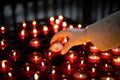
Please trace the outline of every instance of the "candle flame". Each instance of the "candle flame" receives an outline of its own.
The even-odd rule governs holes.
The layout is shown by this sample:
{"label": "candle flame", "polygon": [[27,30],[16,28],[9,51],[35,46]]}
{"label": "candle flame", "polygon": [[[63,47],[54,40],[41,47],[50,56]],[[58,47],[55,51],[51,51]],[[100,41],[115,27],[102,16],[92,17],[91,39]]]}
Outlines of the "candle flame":
{"label": "candle flame", "polygon": [[82,60],[81,63],[82,65],[84,62],[84,60]]}
{"label": "candle flame", "polygon": [[74,56],[74,54],[72,54],[71,53],[70,58],[73,58]]}
{"label": "candle flame", "polygon": [[53,74],[55,74],[55,70],[53,68],[52,73]]}
{"label": "candle flame", "polygon": [[7,67],[5,65],[5,61],[2,61],[2,68],[3,68]]}
{"label": "candle flame", "polygon": [[16,56],[16,52],[14,50],[13,55],[14,56]]}
{"label": "candle flame", "polygon": [[80,74],[79,77],[82,78],[82,74]]}
{"label": "candle flame", "polygon": [[3,26],[2,25],[1,30],[5,30],[5,27]]}
{"label": "candle flame", "polygon": [[50,17],[50,21],[54,22],[52,21],[54,21],[54,17]]}
{"label": "candle flame", "polygon": [[41,62],[42,66],[46,65],[44,63],[44,62]]}
{"label": "candle flame", "polygon": [[58,29],[59,26],[58,25],[54,25],[54,29]]}
{"label": "candle flame", "polygon": [[8,76],[11,77],[12,77],[12,73],[10,72],[8,72]]}
{"label": "candle flame", "polygon": [[36,72],[34,75],[34,79],[37,80],[39,79],[39,76]]}
{"label": "candle flame", "polygon": [[56,24],[59,24],[60,22],[59,18],[58,20],[57,18],[55,21]]}
{"label": "candle flame", "polygon": [[34,56],[34,59],[37,60],[38,56]]}
{"label": "candle flame", "polygon": [[95,68],[92,68],[92,72],[95,72]]}
{"label": "candle flame", "polygon": [[37,29],[34,28],[33,31],[34,35],[35,34],[37,33]]}
{"label": "candle flame", "polygon": [[109,76],[108,78],[107,76],[106,80],[110,80]]}
{"label": "candle flame", "polygon": [[63,27],[66,27],[67,25],[66,21],[65,23],[64,21],[62,24]]}
{"label": "candle flame", "polygon": [[81,28],[83,26],[80,24],[78,24],[78,28]]}
{"label": "candle flame", "polygon": [[59,20],[63,20],[63,16],[61,15],[59,15],[58,18]]}
{"label": "candle flame", "polygon": [[48,27],[47,26],[43,26],[43,31],[48,31]]}
{"label": "candle flame", "polygon": [[69,25],[69,28],[73,28],[73,25]]}
{"label": "candle flame", "polygon": [[4,45],[4,40],[2,40],[1,43],[1,45]]}
{"label": "candle flame", "polygon": [[24,21],[22,25],[23,26],[24,26],[25,28],[26,24]]}
{"label": "candle flame", "polygon": [[107,63],[106,65],[105,63],[105,67],[108,67]]}
{"label": "candle flame", "polygon": [[21,36],[22,34],[24,37],[25,33],[25,30],[22,30],[21,32]]}
{"label": "candle flame", "polygon": [[70,71],[71,67],[71,66],[72,65],[68,64],[68,68]]}
{"label": "candle flame", "polygon": [[35,25],[38,23],[35,21],[33,21],[32,24]]}
{"label": "candle flame", "polygon": [[29,71],[30,69],[29,65],[28,67],[27,65],[26,70]]}

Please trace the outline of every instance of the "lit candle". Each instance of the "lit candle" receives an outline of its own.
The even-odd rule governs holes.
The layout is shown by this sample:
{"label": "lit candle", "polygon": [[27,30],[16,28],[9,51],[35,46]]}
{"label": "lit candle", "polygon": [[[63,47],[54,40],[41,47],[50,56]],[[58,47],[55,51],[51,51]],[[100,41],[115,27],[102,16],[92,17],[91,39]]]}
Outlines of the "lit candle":
{"label": "lit candle", "polygon": [[108,76],[103,76],[105,77],[101,77],[101,80],[115,80],[115,78]]}
{"label": "lit candle", "polygon": [[0,48],[1,50],[5,50],[8,46],[8,41],[4,39],[3,38],[0,42]]}
{"label": "lit candle", "polygon": [[86,73],[81,71],[75,71],[73,75],[73,80],[87,80],[87,76],[88,77]]}
{"label": "lit candle", "polygon": [[31,34],[34,38],[38,36],[39,34],[39,30],[37,28],[33,28],[31,31]]}
{"label": "lit candle", "polygon": [[86,58],[80,58],[76,61],[78,62],[76,63],[78,68],[81,69],[86,69],[87,65],[87,63],[85,59]]}
{"label": "lit candle", "polygon": [[116,49],[111,49],[112,53],[115,55],[120,55],[120,48],[114,48]]}
{"label": "lit candle", "polygon": [[48,68],[50,65],[50,63],[48,59],[44,59],[38,64],[38,68],[41,69],[39,70],[43,72],[48,70]]}
{"label": "lit candle", "polygon": [[73,28],[73,25],[69,25],[69,28]]}
{"label": "lit candle", "polygon": [[91,46],[90,48],[90,52],[92,52],[97,53],[101,51],[95,46]]}
{"label": "lit candle", "polygon": [[60,24],[60,20],[58,18],[57,20],[56,18],[55,23],[59,25]]}
{"label": "lit candle", "polygon": [[19,38],[23,40],[27,38],[28,36],[28,32],[27,31],[23,29],[24,30],[19,31],[18,34]]}
{"label": "lit candle", "polygon": [[63,65],[60,67],[62,67],[62,71],[66,74],[70,75],[71,74],[75,71],[75,67],[74,64],[68,61],[61,64]]}
{"label": "lit candle", "polygon": [[53,25],[54,25],[55,18],[54,17],[50,17],[50,24]]}
{"label": "lit candle", "polygon": [[39,64],[42,60],[42,54],[39,52],[33,52],[28,55],[30,61],[36,64]]}
{"label": "lit candle", "polygon": [[51,44],[49,49],[53,52],[58,53],[62,50],[63,46],[63,44],[59,42],[55,42]]}
{"label": "lit candle", "polygon": [[37,48],[41,45],[41,41],[39,39],[35,38],[34,38],[30,40],[29,45],[32,47]]}
{"label": "lit candle", "polygon": [[46,50],[42,53],[44,53],[45,58],[50,60],[56,55],[54,54],[53,53],[53,52],[49,50]]}
{"label": "lit candle", "polygon": [[107,59],[107,60],[112,58],[112,55],[108,52],[101,52],[100,56],[102,57],[100,58],[106,59]]}
{"label": "lit candle", "polygon": [[29,63],[26,63],[22,65],[21,68],[21,73],[26,76],[29,77],[33,76],[35,72],[35,68],[34,65],[33,65]]}
{"label": "lit candle", "polygon": [[65,18],[61,15],[59,15],[58,18],[60,20],[60,24],[63,20]]}
{"label": "lit candle", "polygon": [[0,72],[5,73],[7,73],[9,70],[10,72],[10,70],[12,66],[10,61],[6,60],[2,60],[1,62],[0,60]]}
{"label": "lit candle", "polygon": [[109,63],[103,63],[100,67],[102,71],[109,72],[113,71],[114,70],[113,66]]}
{"label": "lit candle", "polygon": [[113,62],[114,65],[119,66],[120,66],[120,56],[113,58],[112,62]]}
{"label": "lit candle", "polygon": [[8,58],[13,61],[15,62],[21,58],[21,52],[18,50],[14,49],[8,52]]}
{"label": "lit candle", "polygon": [[59,25],[55,24],[53,27],[53,30],[55,33],[58,32],[59,28]]}
{"label": "lit candle", "polygon": [[0,31],[0,33],[4,34],[6,31],[5,27],[3,26],[1,26]]}
{"label": "lit candle", "polygon": [[69,50],[65,56],[65,59],[71,61],[69,62],[74,62],[78,60],[78,53],[75,52],[70,50],[70,52]]}
{"label": "lit candle", "polygon": [[27,27],[27,25],[24,21],[22,24],[22,29],[26,29]]}
{"label": "lit candle", "polygon": [[78,24],[78,28],[82,28],[82,25],[80,24]]}
{"label": "lit candle", "polygon": [[88,61],[91,63],[100,63],[101,59],[98,55],[95,55],[93,54],[88,56]]}
{"label": "lit candle", "polygon": [[65,30],[67,28],[67,24],[68,23],[64,22],[62,24],[62,30]]}
{"label": "lit candle", "polygon": [[98,67],[90,67],[88,70],[88,74],[92,77],[97,77],[99,72],[97,68]]}
{"label": "lit candle", "polygon": [[46,36],[47,35],[49,31],[47,26],[43,26],[43,32]]}
{"label": "lit candle", "polygon": [[35,28],[37,26],[37,22],[36,21],[32,21],[32,27]]}

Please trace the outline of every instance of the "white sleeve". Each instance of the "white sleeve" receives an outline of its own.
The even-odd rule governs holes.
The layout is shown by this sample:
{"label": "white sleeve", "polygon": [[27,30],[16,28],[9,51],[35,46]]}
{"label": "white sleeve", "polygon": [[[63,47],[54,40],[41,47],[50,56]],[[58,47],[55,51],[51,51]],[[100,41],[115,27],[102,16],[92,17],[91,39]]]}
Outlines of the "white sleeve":
{"label": "white sleeve", "polygon": [[101,20],[94,23],[90,25],[89,24],[86,31],[88,36],[93,44],[98,48],[102,50],[106,50],[120,46],[120,11],[117,11],[117,12],[110,15],[106,17]]}

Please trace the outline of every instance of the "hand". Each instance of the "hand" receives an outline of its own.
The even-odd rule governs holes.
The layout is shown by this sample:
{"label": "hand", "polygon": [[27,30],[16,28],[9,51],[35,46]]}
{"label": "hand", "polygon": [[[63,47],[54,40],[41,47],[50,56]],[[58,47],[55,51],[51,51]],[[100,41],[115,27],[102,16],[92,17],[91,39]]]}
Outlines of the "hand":
{"label": "hand", "polygon": [[67,43],[63,48],[61,52],[61,54],[64,54],[73,46],[79,45],[90,41],[88,37],[87,38],[86,29],[70,28],[60,31],[53,36],[50,43],[52,44],[54,42],[60,39],[62,39],[68,37],[68,42]]}

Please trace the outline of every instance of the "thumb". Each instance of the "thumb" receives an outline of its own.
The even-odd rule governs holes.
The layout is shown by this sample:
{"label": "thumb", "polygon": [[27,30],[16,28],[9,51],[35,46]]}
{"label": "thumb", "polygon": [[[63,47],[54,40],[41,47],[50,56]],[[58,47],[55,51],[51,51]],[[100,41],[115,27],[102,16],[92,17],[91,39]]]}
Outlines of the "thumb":
{"label": "thumb", "polygon": [[67,43],[63,48],[61,52],[62,56],[63,55],[73,46],[73,43],[70,41],[67,42]]}

